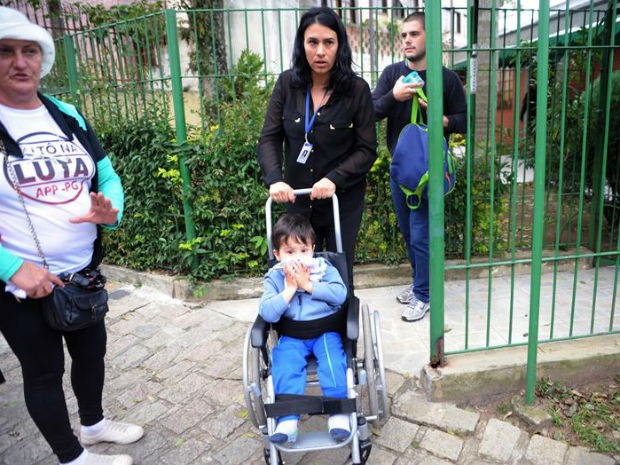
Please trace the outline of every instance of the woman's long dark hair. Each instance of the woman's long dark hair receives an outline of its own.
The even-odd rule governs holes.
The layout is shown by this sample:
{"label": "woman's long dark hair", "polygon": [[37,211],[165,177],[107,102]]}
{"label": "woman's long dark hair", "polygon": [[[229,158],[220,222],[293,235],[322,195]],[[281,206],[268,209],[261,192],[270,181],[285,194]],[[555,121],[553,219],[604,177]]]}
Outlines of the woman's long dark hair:
{"label": "woman's long dark hair", "polygon": [[295,38],[292,60],[292,83],[297,87],[305,88],[312,84],[311,69],[307,60],[304,47],[304,35],[307,28],[313,24],[319,24],[332,30],[336,33],[338,42],[338,49],[333,67],[330,73],[329,89],[331,89],[334,95],[345,93],[350,89],[352,79],[355,75],[352,66],[352,54],[344,25],[335,11],[327,7],[315,7],[302,14]]}

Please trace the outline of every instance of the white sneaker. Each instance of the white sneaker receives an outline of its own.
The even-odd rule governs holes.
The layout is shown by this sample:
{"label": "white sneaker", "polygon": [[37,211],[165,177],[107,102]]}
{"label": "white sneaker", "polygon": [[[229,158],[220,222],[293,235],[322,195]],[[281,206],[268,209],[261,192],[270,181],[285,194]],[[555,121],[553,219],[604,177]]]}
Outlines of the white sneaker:
{"label": "white sneaker", "polygon": [[412,284],[402,291],[396,296],[397,301],[402,304],[409,304],[414,298],[415,297],[413,291],[413,284]]}
{"label": "white sneaker", "polygon": [[[102,429],[97,433],[89,433],[81,431],[80,435],[82,445],[91,445],[102,442],[109,442],[119,444],[129,444],[137,441],[144,435],[144,431],[142,427],[127,423],[117,422],[106,419],[104,419],[104,424]],[[118,462],[120,464],[126,462]]]}
{"label": "white sneaker", "polygon": [[125,455],[101,455],[88,452],[86,459],[83,463],[83,465],[133,465],[133,460],[131,456]]}
{"label": "white sneaker", "polygon": [[421,301],[414,297],[412,301],[407,306],[401,315],[402,320],[410,322],[417,321],[423,318],[430,309],[430,303],[426,303]]}

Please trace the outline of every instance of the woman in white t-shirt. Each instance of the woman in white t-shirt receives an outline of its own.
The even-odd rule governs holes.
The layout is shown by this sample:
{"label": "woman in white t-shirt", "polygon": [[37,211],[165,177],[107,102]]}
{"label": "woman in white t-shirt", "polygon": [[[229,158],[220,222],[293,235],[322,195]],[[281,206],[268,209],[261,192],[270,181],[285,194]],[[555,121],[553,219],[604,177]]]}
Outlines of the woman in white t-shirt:
{"label": "woman in white t-shirt", "polygon": [[[54,286],[64,286],[58,274],[98,268],[102,257],[100,227],[115,229],[121,221],[123,205],[123,190],[119,179],[92,129],[75,107],[39,93],[39,80],[52,68],[55,53],[53,40],[48,32],[31,23],[21,12],[0,6],[0,331],[19,360],[22,368],[25,400],[29,413],[61,464],[82,465],[132,465],[132,458],[127,455],[106,456],[90,453],[82,447],[104,441],[127,445],[143,437],[143,429],[136,425],[112,421],[104,417],[102,407],[106,334],[104,321],[78,331],[62,332],[53,329],[46,324],[41,311],[42,298],[50,295]],[[63,339],[72,358],[71,381],[77,401],[81,425],[79,441],[72,431],[62,385],[64,366]]]}

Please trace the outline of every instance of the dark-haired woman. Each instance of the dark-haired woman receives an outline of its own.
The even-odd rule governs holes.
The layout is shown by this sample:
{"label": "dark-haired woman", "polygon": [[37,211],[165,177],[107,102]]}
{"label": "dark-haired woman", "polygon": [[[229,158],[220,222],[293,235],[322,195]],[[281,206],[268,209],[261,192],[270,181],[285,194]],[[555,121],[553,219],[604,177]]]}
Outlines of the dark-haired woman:
{"label": "dark-haired woman", "polygon": [[[352,66],[352,56],[345,28],[339,16],[329,7],[312,8],[302,16],[296,34],[291,68],[280,75],[273,90],[258,146],[258,156],[265,184],[269,187],[270,197],[276,202],[289,202],[289,210],[308,216],[317,235],[317,250],[336,250],[331,197],[335,192],[339,199],[343,248],[347,259],[349,287],[353,287],[352,266],[355,255],[355,244],[362,217],[366,184],[366,175],[376,158],[376,132],[373,105],[368,84],[354,73]],[[311,195],[296,199],[293,190],[312,187]]]}

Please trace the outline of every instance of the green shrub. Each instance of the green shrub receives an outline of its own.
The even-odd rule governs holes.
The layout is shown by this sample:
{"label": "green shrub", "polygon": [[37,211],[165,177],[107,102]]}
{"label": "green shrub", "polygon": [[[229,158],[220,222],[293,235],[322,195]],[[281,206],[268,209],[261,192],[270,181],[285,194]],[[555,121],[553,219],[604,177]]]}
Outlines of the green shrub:
{"label": "green shrub", "polygon": [[105,127],[100,123],[99,135],[122,181],[125,193],[125,210],[121,228],[113,233],[105,235],[106,257],[107,262],[142,270],[160,269],[176,272],[186,272],[185,268],[179,266],[181,256],[178,246],[185,236],[180,181],[178,174],[178,149],[174,141],[172,129],[165,119],[144,118],[128,124],[124,120]]}
{"label": "green shrub", "polygon": [[[456,184],[454,190],[445,197],[445,212],[444,216],[445,230],[445,253],[447,258],[464,258],[466,250],[465,243],[466,236],[467,190],[468,180],[471,187],[471,240],[470,255],[485,255],[489,253],[491,245],[491,237],[493,237],[492,244],[494,253],[500,253],[506,250],[507,245],[504,227],[506,223],[507,201],[502,196],[504,187],[500,180],[501,163],[497,160],[492,160],[487,156],[476,156],[472,161],[471,179],[467,179],[467,164],[465,158],[457,159],[456,168]],[[492,163],[495,163],[494,201],[491,202],[490,176]]]}

